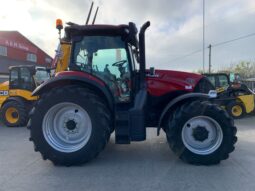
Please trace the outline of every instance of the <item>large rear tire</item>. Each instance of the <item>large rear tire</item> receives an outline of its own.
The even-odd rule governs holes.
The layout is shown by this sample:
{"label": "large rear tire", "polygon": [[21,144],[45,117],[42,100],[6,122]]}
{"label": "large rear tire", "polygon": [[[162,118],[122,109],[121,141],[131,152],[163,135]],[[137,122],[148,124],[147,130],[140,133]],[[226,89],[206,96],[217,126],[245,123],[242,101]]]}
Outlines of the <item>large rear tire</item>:
{"label": "large rear tire", "polygon": [[210,165],[219,163],[220,161],[228,158],[230,153],[234,150],[234,145],[237,140],[236,133],[237,129],[234,125],[233,120],[226,112],[218,106],[207,102],[194,101],[183,105],[175,111],[174,115],[170,119],[166,128],[166,133],[168,142],[170,147],[177,156],[184,161],[192,164],[201,165]]}
{"label": "large rear tire", "polygon": [[32,110],[28,127],[31,133],[31,137],[30,139],[34,144],[35,150],[41,152],[43,159],[49,159],[56,165],[66,165],[64,166],[79,165],[85,163],[96,157],[104,148],[110,137],[110,113],[111,113],[100,97],[96,95],[96,93],[88,89],[75,86],[69,86],[55,89],[42,95],[40,99]]}
{"label": "large rear tire", "polygon": [[28,117],[28,112],[26,108],[24,103],[20,103],[16,101],[10,101],[6,103],[5,103],[2,108],[1,111],[1,117],[4,124],[8,127],[18,127],[27,125]]}

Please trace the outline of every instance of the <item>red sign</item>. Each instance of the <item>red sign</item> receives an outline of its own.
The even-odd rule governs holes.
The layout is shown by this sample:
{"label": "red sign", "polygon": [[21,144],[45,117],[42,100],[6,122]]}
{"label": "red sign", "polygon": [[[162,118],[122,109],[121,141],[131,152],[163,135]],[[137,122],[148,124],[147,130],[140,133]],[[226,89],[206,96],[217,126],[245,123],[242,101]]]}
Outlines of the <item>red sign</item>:
{"label": "red sign", "polygon": [[37,48],[31,46],[17,41],[6,39],[4,39],[0,38],[0,45],[3,45],[9,47],[18,49],[29,52],[35,53],[37,52]]}

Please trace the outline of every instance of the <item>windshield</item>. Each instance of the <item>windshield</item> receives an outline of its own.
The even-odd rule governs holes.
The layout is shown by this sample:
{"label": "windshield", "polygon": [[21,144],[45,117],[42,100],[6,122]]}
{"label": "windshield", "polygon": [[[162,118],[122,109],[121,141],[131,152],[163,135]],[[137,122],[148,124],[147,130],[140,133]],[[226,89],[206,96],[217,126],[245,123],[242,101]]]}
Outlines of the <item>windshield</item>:
{"label": "windshield", "polygon": [[222,87],[227,88],[229,85],[228,77],[225,75],[219,75],[218,79],[219,77],[219,86]]}
{"label": "windshield", "polygon": [[73,63],[77,66],[75,67],[81,70],[89,72],[96,70],[102,67],[101,65],[96,63],[100,59],[105,59],[101,61],[104,63],[112,64],[117,61],[118,61],[123,58],[122,57],[118,51],[126,52],[125,51],[125,45],[124,41],[121,40],[121,37],[101,36],[86,36],[81,39],[81,41],[75,43],[74,48],[74,52]]}

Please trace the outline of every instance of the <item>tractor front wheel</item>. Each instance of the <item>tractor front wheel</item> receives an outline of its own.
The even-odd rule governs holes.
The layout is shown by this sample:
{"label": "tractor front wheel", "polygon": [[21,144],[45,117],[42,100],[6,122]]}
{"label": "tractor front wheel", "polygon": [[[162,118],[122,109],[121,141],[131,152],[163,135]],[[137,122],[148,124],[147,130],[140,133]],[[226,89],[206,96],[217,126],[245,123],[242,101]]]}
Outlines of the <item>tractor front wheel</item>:
{"label": "tractor front wheel", "polygon": [[237,140],[236,133],[237,130],[233,123],[232,118],[222,109],[219,106],[206,102],[195,101],[190,103],[186,103],[176,110],[173,116],[169,122],[166,128],[166,132],[167,138],[169,145],[173,152],[179,156],[179,158],[186,162],[193,164],[202,165],[209,165],[216,164],[223,160],[227,159],[229,155],[234,149],[234,145]]}
{"label": "tractor front wheel", "polygon": [[89,161],[98,155],[102,151],[109,139],[110,135],[110,113],[111,113],[100,97],[96,95],[96,93],[88,89],[76,86],[68,86],[66,87],[58,88],[50,91],[42,95],[40,99],[32,110],[30,120],[28,127],[30,130],[31,136],[30,140],[33,141],[36,151],[39,151],[42,155],[43,159],[50,159],[54,164],[59,165],[71,166],[72,165],[79,165]]}

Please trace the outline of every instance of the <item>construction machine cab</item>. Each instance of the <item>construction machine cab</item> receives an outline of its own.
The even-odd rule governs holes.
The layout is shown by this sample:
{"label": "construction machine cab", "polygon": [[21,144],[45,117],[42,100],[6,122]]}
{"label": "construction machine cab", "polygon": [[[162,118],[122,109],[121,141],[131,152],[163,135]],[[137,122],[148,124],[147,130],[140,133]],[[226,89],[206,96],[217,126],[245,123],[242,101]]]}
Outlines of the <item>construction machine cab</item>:
{"label": "construction machine cab", "polygon": [[254,105],[254,92],[251,91],[245,84],[241,83],[239,74],[233,73],[229,73],[231,74],[223,73],[213,73],[209,74],[204,74],[212,83],[215,87],[218,94],[218,98],[214,100],[214,102],[220,105],[227,110],[228,113],[234,118],[240,118],[244,116],[245,114],[250,113],[254,110],[255,106]]}
{"label": "construction machine cab", "polygon": [[45,81],[50,77],[48,72],[45,67],[39,67],[27,65],[21,66],[23,65],[19,66],[13,66],[9,67],[9,74],[10,72],[9,79],[9,89],[18,89],[23,90],[32,91],[40,84],[44,81]]}
{"label": "construction machine cab", "polygon": [[20,89],[25,90],[32,91],[35,89],[36,85],[33,79],[33,75],[35,74],[35,67],[33,66],[11,66],[9,69],[10,73],[9,78],[9,88],[12,89]]}
{"label": "construction machine cab", "polygon": [[203,74],[207,77],[216,89],[218,93],[222,93],[221,92],[226,90],[230,85],[230,83],[229,76],[225,73],[211,73],[209,74],[207,73]]}

